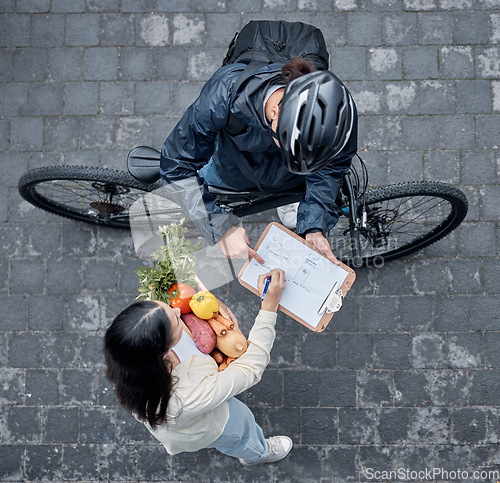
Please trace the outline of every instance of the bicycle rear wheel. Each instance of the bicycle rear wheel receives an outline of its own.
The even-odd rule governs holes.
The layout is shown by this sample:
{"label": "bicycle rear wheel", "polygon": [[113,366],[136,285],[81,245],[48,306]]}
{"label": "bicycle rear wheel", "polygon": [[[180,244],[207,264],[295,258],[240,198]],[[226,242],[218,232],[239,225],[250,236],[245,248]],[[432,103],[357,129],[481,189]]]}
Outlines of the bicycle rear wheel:
{"label": "bicycle rear wheel", "polygon": [[[466,216],[468,205],[465,195],[458,189],[445,183],[424,181],[403,183],[371,190],[366,193],[365,204],[367,216],[365,226],[360,228],[360,248],[362,265],[377,265],[387,261],[408,255],[441,239],[457,228]],[[352,255],[349,242],[348,221],[342,216],[338,224],[329,234],[329,240],[333,251],[345,264],[355,265]],[[362,217],[361,206],[358,211],[358,218]]]}
{"label": "bicycle rear wheel", "polygon": [[[91,167],[71,166],[54,166],[33,169],[25,173],[19,180],[18,188],[21,195],[28,202],[46,211],[65,217],[84,222],[116,228],[129,229],[129,211],[131,207],[141,196],[158,188],[160,184],[145,184],[138,181],[127,173],[118,171]],[[181,209],[176,204],[177,210]]]}

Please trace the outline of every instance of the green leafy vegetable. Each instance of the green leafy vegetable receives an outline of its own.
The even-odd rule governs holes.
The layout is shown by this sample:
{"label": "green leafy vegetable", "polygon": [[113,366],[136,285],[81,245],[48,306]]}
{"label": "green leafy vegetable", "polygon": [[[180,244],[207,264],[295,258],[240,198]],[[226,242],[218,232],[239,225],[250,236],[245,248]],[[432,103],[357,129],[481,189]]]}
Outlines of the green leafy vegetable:
{"label": "green leafy vegetable", "polygon": [[174,283],[184,283],[190,285],[196,285],[195,278],[196,274],[195,269],[196,259],[194,254],[199,248],[201,242],[195,245],[185,238],[185,234],[188,229],[184,225],[184,218],[177,224],[166,225],[159,227],[158,234],[164,241],[164,245],[154,250],[151,256],[155,260],[154,267],[140,266],[136,272],[140,280],[139,295],[137,299],[147,299],[149,293],[151,300],[159,300],[169,304],[173,294],[168,293],[170,288]]}

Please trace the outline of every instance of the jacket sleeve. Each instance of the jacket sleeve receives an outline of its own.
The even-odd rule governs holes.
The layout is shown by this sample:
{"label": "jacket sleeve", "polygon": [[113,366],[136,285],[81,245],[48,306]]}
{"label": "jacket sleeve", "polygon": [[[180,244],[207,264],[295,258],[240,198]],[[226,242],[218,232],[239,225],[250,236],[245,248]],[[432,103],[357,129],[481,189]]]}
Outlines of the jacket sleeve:
{"label": "jacket sleeve", "polygon": [[347,145],[332,163],[315,173],[306,176],[306,191],[304,196],[299,205],[297,217],[296,233],[303,235],[308,229],[319,229],[326,235],[336,224],[338,220],[338,215],[334,207],[335,200],[343,182],[343,177],[351,165],[351,161],[357,150],[357,114],[355,114],[353,129]]}
{"label": "jacket sleeve", "polygon": [[237,218],[217,205],[214,196],[209,193],[207,185],[198,175],[198,170],[209,161],[214,149],[214,145],[218,132],[225,127],[229,109],[229,94],[235,77],[226,73],[227,69],[219,69],[205,85],[199,96],[186,111],[163,145],[160,162],[160,173],[167,195],[182,207],[208,242],[213,245],[232,226],[238,223]]}
{"label": "jacket sleeve", "polygon": [[223,372],[214,372],[205,378],[194,388],[188,403],[182,408],[197,414],[208,412],[234,396],[241,393],[259,382],[270,359],[270,352],[275,339],[275,325],[277,317],[277,313],[260,310],[248,337],[249,344],[246,352],[234,361]]}

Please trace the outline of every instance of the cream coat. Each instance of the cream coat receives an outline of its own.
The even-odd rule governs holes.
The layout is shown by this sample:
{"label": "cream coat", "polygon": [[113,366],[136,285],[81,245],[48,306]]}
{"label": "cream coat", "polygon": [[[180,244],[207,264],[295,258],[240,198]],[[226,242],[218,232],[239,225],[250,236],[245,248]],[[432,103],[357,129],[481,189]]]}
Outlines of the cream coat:
{"label": "cream coat", "polygon": [[229,417],[228,399],[246,390],[259,382],[270,359],[270,353],[275,337],[276,313],[261,310],[258,315],[248,337],[249,344],[246,352],[232,363],[223,371],[219,373],[217,363],[211,358],[195,355],[188,358],[173,369],[172,374],[177,380],[174,387],[174,391],[169,403],[167,412],[169,419],[167,423],[152,430],[146,422],[145,424],[151,432],[164,446],[168,453],[192,452],[203,448],[215,441],[222,433]]}

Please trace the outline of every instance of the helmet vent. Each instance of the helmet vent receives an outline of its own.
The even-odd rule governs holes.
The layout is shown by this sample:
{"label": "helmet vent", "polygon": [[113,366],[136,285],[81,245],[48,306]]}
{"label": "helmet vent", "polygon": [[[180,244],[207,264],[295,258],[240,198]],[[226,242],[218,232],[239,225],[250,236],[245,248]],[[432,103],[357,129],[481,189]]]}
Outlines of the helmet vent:
{"label": "helmet vent", "polygon": [[302,125],[304,113],[306,106],[305,104],[302,104],[300,108],[299,113],[297,119],[297,126],[301,126]]}
{"label": "helmet vent", "polygon": [[295,140],[294,147],[294,154],[297,158],[298,157],[301,155],[301,146],[298,140]]}
{"label": "helmet vent", "polygon": [[342,116],[342,112],[344,109],[344,105],[343,103],[339,103],[339,104],[337,107],[337,118],[336,116],[337,122],[337,128],[339,125],[339,121],[340,123],[343,118]]}
{"label": "helmet vent", "polygon": [[315,130],[315,126],[316,118],[314,117],[312,117],[309,130],[308,133],[308,145],[311,145],[313,141],[313,138]]}
{"label": "helmet vent", "polygon": [[321,111],[321,125],[323,125],[325,124],[326,116],[326,105],[322,99],[320,98],[318,98],[318,105]]}

